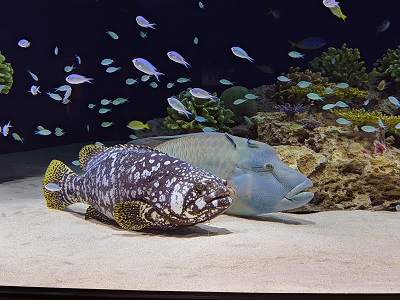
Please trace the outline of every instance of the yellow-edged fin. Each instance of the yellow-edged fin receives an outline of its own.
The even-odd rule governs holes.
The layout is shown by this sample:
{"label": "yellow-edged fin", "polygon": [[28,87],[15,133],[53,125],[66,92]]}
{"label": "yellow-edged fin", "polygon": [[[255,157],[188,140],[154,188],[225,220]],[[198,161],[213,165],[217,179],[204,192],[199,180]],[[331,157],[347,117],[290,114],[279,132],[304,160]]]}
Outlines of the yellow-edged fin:
{"label": "yellow-edged fin", "polygon": [[99,220],[97,221],[106,222],[104,223],[111,221],[111,219],[106,216],[91,206],[89,206],[86,211],[85,216],[85,220],[92,219]]}
{"label": "yellow-edged fin", "polygon": [[[72,176],[77,176],[69,167],[62,162],[58,160],[52,160],[49,165],[47,169],[42,182],[42,186],[44,194],[44,197],[46,201],[47,207],[54,209],[62,209],[71,204],[75,202],[73,199],[69,199],[65,197],[66,194],[64,190],[65,182]],[[48,183],[52,183],[56,184],[61,187],[61,191],[55,191],[53,192],[46,189],[45,187]]]}
{"label": "yellow-edged fin", "polygon": [[106,149],[108,148],[104,146],[99,146],[94,144],[90,144],[85,146],[80,150],[79,155],[79,164],[83,171],[86,171],[88,162],[97,154]]}
{"label": "yellow-edged fin", "polygon": [[154,222],[147,220],[145,216],[145,213],[151,206],[145,203],[137,201],[126,201],[117,203],[114,209],[114,216],[117,222],[123,229],[128,230],[132,230],[137,231],[154,224]]}

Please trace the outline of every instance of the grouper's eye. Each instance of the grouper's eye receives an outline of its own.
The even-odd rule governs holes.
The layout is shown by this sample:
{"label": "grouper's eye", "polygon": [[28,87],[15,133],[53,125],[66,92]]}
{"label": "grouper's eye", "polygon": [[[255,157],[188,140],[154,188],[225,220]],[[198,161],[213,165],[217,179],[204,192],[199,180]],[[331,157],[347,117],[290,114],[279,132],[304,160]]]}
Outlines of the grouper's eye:
{"label": "grouper's eye", "polygon": [[264,165],[264,169],[267,171],[272,171],[273,169],[273,165],[268,163]]}
{"label": "grouper's eye", "polygon": [[199,191],[203,191],[205,189],[205,185],[200,183],[201,184],[197,184],[196,186],[196,190]]}

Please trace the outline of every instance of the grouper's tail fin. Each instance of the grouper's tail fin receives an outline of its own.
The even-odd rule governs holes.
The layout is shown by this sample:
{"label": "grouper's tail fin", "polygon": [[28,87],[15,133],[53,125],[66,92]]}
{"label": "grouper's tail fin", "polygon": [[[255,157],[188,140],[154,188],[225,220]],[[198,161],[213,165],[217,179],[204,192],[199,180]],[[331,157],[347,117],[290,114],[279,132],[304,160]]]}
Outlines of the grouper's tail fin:
{"label": "grouper's tail fin", "polygon": [[69,167],[62,162],[58,160],[52,160],[49,165],[47,169],[42,182],[42,186],[44,194],[45,199],[48,207],[54,209],[62,209],[71,204],[77,201],[73,199],[69,199],[66,192],[66,183],[71,180],[71,177],[77,176]]}

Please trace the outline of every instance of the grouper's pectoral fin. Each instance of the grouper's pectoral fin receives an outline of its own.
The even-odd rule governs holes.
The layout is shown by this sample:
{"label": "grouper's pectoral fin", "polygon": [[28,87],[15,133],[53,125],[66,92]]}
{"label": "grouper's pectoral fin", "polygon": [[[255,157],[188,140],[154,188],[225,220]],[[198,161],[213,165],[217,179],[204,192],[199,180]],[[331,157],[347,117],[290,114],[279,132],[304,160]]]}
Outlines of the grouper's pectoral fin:
{"label": "grouper's pectoral fin", "polygon": [[85,220],[91,219],[95,219],[102,222],[106,223],[112,221],[112,220],[97,210],[91,206],[89,206],[86,211],[85,216]]}
{"label": "grouper's pectoral fin", "polygon": [[147,218],[146,217],[147,212],[152,208],[150,205],[139,201],[125,201],[117,203],[114,209],[114,214],[116,221],[123,229],[128,230],[133,230],[137,231],[149,226],[154,225],[154,221]]}

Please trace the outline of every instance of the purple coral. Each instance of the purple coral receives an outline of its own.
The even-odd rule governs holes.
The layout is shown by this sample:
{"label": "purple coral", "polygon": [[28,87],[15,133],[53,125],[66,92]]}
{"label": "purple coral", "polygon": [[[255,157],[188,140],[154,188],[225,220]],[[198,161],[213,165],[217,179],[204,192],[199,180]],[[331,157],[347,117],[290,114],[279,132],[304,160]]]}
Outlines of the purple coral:
{"label": "purple coral", "polygon": [[378,141],[375,141],[374,144],[374,154],[377,155],[383,155],[386,150],[386,146],[382,143]]}
{"label": "purple coral", "polygon": [[302,125],[307,129],[312,130],[320,126],[321,124],[320,122],[314,121],[310,119],[308,120],[297,120],[295,121]]}
{"label": "purple coral", "polygon": [[274,106],[274,108],[287,114],[289,118],[295,116],[293,115],[305,109],[305,107],[301,104],[296,104],[292,106],[291,104],[287,103],[288,104]]}

